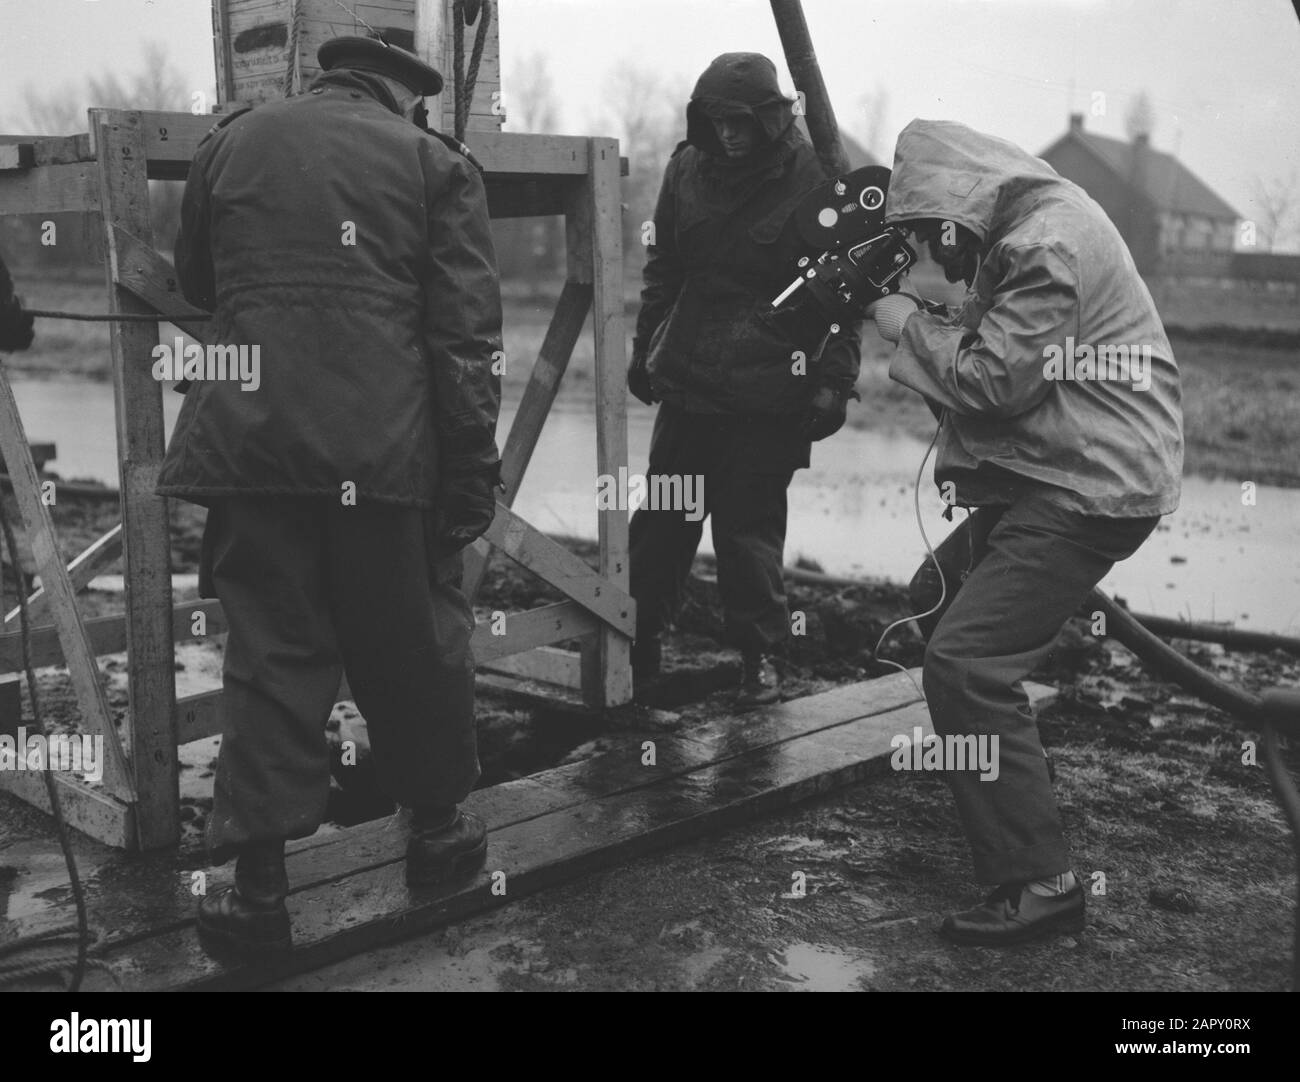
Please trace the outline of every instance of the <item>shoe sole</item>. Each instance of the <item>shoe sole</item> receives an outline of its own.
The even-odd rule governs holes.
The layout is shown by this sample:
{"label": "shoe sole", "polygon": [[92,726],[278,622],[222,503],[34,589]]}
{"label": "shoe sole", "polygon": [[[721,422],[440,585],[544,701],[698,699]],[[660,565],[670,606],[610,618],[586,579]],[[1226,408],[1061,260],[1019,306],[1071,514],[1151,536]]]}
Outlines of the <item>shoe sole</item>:
{"label": "shoe sole", "polygon": [[965,933],[940,926],[939,935],[947,941],[960,946],[976,946],[995,947],[1015,945],[1031,941],[1048,935],[1062,933],[1069,934],[1082,932],[1086,926],[1086,913],[1079,912],[1056,918],[1045,919],[1030,925],[1022,926],[1015,932],[998,935],[989,935],[978,933]]}
{"label": "shoe sole", "polygon": [[406,876],[407,886],[428,886],[439,885],[472,877],[486,864],[487,844],[486,838],[474,849],[458,854],[443,867],[417,874],[413,873],[408,861]]}

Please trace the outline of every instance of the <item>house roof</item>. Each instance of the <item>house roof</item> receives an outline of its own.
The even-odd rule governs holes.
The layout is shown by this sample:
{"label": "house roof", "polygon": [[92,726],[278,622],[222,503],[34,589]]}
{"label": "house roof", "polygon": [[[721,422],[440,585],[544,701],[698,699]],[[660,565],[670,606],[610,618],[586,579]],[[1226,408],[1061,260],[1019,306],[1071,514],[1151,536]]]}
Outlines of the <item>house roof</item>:
{"label": "house roof", "polygon": [[[1142,190],[1158,210],[1170,213],[1199,215],[1211,218],[1236,220],[1239,216],[1235,210],[1206,185],[1174,156],[1149,146]],[[1074,140],[1098,157],[1127,184],[1133,175],[1134,144],[1076,129],[1067,132],[1039,156],[1050,161],[1051,154],[1068,141]]]}

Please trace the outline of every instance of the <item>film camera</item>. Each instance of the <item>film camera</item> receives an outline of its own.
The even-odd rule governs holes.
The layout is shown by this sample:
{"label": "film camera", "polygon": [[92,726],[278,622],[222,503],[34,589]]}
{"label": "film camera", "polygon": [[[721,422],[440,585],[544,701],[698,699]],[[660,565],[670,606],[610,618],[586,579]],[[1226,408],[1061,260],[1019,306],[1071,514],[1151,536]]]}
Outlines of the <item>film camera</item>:
{"label": "film camera", "polygon": [[884,224],[886,197],[891,171],[884,166],[868,166],[834,179],[810,191],[793,211],[798,234],[810,253],[798,259],[798,277],[773,300],[767,318],[793,340],[810,342],[838,334],[843,324],[860,319],[869,304],[899,290],[902,280],[916,260],[916,252],[907,242],[908,230]]}

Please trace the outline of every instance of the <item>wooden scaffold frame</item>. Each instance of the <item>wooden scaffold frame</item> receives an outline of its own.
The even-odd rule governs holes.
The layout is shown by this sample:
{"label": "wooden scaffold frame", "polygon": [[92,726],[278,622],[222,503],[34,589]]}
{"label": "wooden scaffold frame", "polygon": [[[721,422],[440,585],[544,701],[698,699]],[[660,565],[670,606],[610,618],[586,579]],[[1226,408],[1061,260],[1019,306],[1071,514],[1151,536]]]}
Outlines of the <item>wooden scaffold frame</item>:
{"label": "wooden scaffold frame", "polygon": [[[172,604],[167,502],[154,494],[166,437],[160,384],[151,371],[157,324],[113,321],[110,325],[122,524],[64,568],[12,391],[0,372],[0,449],[9,467],[43,588],[31,637],[34,665],[68,665],[85,733],[105,736],[106,768],[98,788],[59,773],[61,803],[69,824],[112,846],[147,849],[175,846],[180,835],[177,746],[218,733],[219,690],[176,699],[174,644],[193,638],[197,622],[208,636],[226,631],[219,601]],[[635,624],[628,574],[628,523],[625,511],[598,511],[599,564],[597,570],[525,521],[512,508],[567,365],[589,313],[594,319],[597,472],[615,477],[627,464],[620,182],[622,166],[616,139],[474,131],[466,138],[483,166],[492,217],[565,216],[567,277],[503,450],[504,491],[491,530],[467,552],[465,586],[472,600],[483,580],[494,547],[566,595],[564,601],[508,616],[504,635],[480,623],[472,640],[483,681],[602,709],[631,699],[630,646]],[[154,249],[149,220],[149,179],[182,180],[213,117],[169,112],[91,109],[89,134],[52,138],[4,138],[0,151],[0,215],[81,212],[102,221],[111,312],[170,313],[184,332],[205,342],[204,314],[181,297],[172,265]],[[125,614],[82,621],[74,593],[121,553],[125,580]],[[103,695],[96,656],[126,650],[130,705],[120,739]],[[0,787],[48,811],[44,786],[37,774],[0,770]],[[0,627],[0,674],[21,669],[21,644],[15,618]],[[581,643],[577,651],[556,648],[572,640]]]}

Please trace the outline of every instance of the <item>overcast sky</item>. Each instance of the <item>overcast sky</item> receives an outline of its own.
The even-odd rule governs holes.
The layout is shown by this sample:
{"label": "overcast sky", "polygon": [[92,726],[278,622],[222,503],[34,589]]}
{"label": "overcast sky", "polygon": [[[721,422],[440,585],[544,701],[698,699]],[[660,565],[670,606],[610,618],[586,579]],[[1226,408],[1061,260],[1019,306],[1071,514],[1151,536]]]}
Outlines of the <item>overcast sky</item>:
{"label": "overcast sky", "polygon": [[[1125,111],[1136,92],[1146,89],[1155,107],[1154,146],[1174,152],[1244,217],[1254,216],[1252,188],[1257,177],[1271,182],[1300,174],[1300,25],[1288,0],[859,0],[803,0],[813,38],[842,127],[860,136],[866,133],[859,97],[883,88],[888,98],[883,144],[889,154],[897,130],[915,116],[956,119],[1039,152],[1064,130],[1070,109],[1089,113],[1098,93],[1104,95],[1105,116],[1087,116],[1088,128],[1122,139]],[[545,54],[561,100],[561,132],[594,134],[609,73],[621,65],[659,67],[669,82],[688,85],[715,55],[723,51],[760,50],[777,60],[787,90],[791,86],[766,0],[499,0],[503,65],[507,77],[518,62],[539,50]],[[160,40],[197,91],[214,83],[210,0],[0,0],[0,131],[15,127],[27,84],[49,91],[113,69],[127,76],[140,69],[140,43]],[[503,92],[510,109],[509,78]]]}

